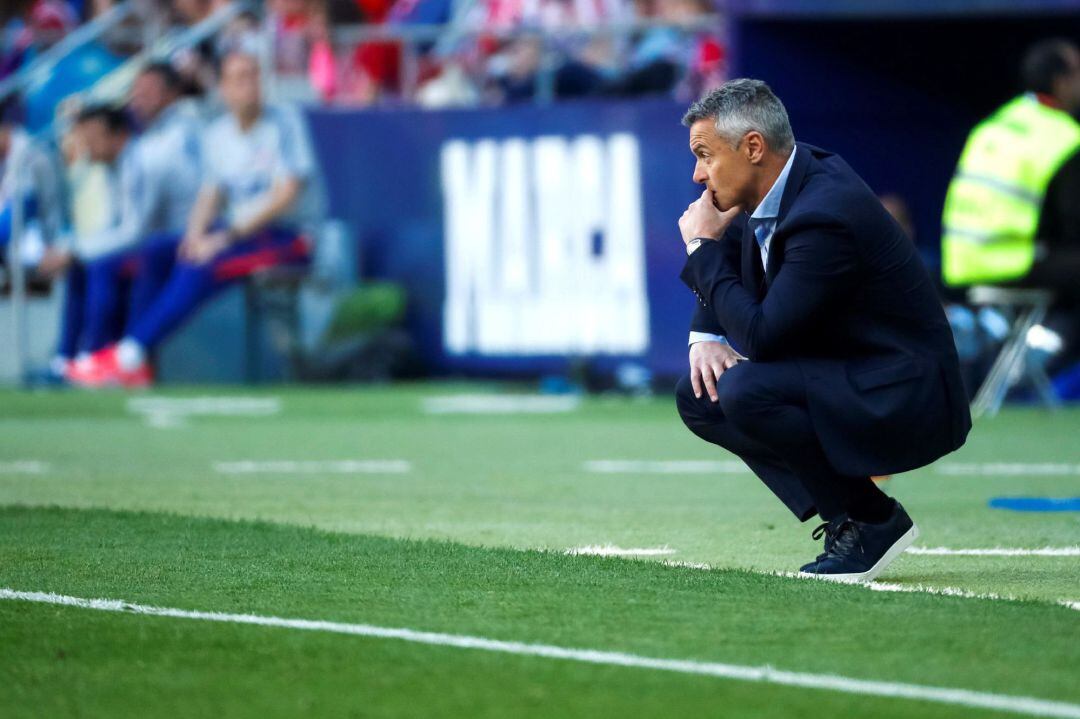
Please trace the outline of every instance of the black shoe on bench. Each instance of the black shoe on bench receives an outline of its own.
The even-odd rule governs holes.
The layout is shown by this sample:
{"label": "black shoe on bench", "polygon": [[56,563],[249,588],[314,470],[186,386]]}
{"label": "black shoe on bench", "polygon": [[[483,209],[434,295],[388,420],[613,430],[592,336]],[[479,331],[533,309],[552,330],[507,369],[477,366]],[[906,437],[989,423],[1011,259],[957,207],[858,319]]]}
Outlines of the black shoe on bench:
{"label": "black shoe on bench", "polygon": [[815,561],[802,567],[798,575],[842,582],[854,583],[872,581],[898,556],[911,545],[919,535],[918,529],[899,502],[894,502],[893,513],[884,523],[864,523],[845,517],[821,525],[812,533],[815,540],[825,535],[825,551]]}

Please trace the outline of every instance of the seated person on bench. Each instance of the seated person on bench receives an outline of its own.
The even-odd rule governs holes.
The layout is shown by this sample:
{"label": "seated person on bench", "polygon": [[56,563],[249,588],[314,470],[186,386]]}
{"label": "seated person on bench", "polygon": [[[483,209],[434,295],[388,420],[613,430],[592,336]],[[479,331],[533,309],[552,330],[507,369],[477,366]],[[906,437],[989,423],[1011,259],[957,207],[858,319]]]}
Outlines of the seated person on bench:
{"label": "seated person on bench", "polygon": [[[75,128],[91,160],[108,165],[109,197],[102,198],[116,206],[108,222],[94,232],[79,233],[69,256],[54,255],[53,260],[82,268],[82,293],[78,275],[70,271],[59,356],[69,361],[77,347],[78,359],[65,365],[64,377],[79,377],[92,367],[91,355],[118,341],[124,334],[125,323],[152,299],[137,289],[140,283],[139,256],[158,237],[173,237],[183,230],[192,209],[202,174],[199,166],[201,125],[195,112],[181,97],[181,78],[166,64],[152,64],[142,69],[132,84],[128,112],[104,107],[88,107],[80,114]],[[134,133],[131,120],[142,132]]]}
{"label": "seated person on bench", "polygon": [[147,282],[163,275],[159,267],[172,267],[167,279],[145,311],[129,323],[125,338],[93,356],[94,366],[76,382],[88,386],[115,385],[144,386],[153,382],[148,354],[172,331],[192,315],[200,304],[220,290],[260,270],[279,265],[306,266],[310,260],[310,246],[304,231],[322,214],[320,187],[309,138],[297,112],[262,104],[258,60],[249,54],[233,53],[223,58],[219,91],[228,111],[208,126],[203,139],[204,180],[183,237],[159,238],[142,250],[140,274]]}

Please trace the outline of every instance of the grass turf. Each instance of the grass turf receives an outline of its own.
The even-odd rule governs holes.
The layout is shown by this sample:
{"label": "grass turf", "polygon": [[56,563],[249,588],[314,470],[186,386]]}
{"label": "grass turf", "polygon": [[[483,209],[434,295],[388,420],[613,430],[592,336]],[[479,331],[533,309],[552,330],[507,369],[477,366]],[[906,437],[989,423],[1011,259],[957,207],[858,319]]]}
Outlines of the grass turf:
{"label": "grass turf", "polygon": [[[198,417],[175,429],[154,429],[128,410],[125,394],[0,393],[0,460],[47,460],[51,471],[38,475],[0,474],[0,503],[155,510],[234,519],[259,519],[402,538],[439,538],[473,545],[560,549],[591,544],[671,548],[669,559],[772,571],[790,571],[819,552],[808,533],[751,474],[705,475],[592,474],[583,465],[592,459],[733,459],[728,453],[695,438],[681,426],[669,397],[639,401],[615,399],[587,400],[579,411],[559,415],[479,416],[427,415],[421,410],[424,398],[477,388],[418,385],[388,389],[347,390],[280,389],[256,394],[281,398],[282,413],[265,417]],[[987,509],[987,499],[998,495],[1075,496],[1080,493],[1080,476],[946,476],[931,467],[894,478],[887,489],[904,502],[924,533],[920,545],[955,547],[1029,547],[1077,545],[1080,534],[1080,514],[1026,514]],[[888,581],[953,587],[1044,600],[1080,600],[1080,562],[1074,557],[942,557],[905,555],[881,578]],[[1071,409],[1054,414],[1016,408],[977,425],[966,447],[942,462],[1056,462],[1080,465],[1080,412]],[[414,465],[411,473],[378,475],[302,474],[221,475],[212,470],[213,461],[251,460],[406,459]],[[169,394],[187,398],[206,392],[194,390]]]}
{"label": "grass turf", "polygon": [[[10,507],[0,510],[0,586],[204,610],[335,620],[681,658],[776,666],[783,669],[965,688],[1075,702],[1080,699],[1075,670],[1080,658],[1076,612],[1042,603],[977,601],[917,594],[869,594],[866,590],[729,570],[708,572],[641,562],[346,534],[264,523],[230,522],[152,513]],[[322,716],[661,716],[723,714],[744,717],[783,717],[842,711],[876,717],[1001,716],[995,712],[665,673],[407,644],[394,641],[139,616],[4,601],[0,603],[0,702],[6,716],[283,716],[301,713]]]}
{"label": "grass turf", "polygon": [[[524,416],[426,415],[424,398],[479,388],[421,385],[367,390],[243,389],[238,394],[281,398],[282,413],[264,417],[196,417],[170,429],[153,428],[129,410],[125,394],[0,393],[0,506],[0,533],[0,586],[217,611],[239,611],[406,627],[678,658],[702,659],[1075,701],[1080,614],[1051,602],[1080,599],[1080,562],[1074,557],[961,557],[903,556],[882,579],[1023,597],[1013,602],[883,593],[772,577],[740,570],[790,570],[818,551],[808,534],[751,475],[603,475],[584,470],[594,459],[731,460],[682,429],[670,400],[591,399],[569,414]],[[370,639],[97,612],[5,601],[0,611],[0,702],[4,716],[288,715],[351,716],[663,716],[719,713],[747,717],[784,717],[839,711],[874,717],[979,716],[990,713],[918,702],[862,697],[632,669],[585,665]],[[1077,496],[1080,478],[1067,467],[1060,476],[947,476],[934,466],[893,479],[888,489],[905,503],[923,530],[922,545],[960,547],[1077,545],[1080,521],[1076,513],[1026,514],[988,510],[986,500],[996,495]],[[966,448],[942,462],[1080,463],[1077,410],[1051,414],[1015,409],[978,424]],[[213,471],[216,461],[403,459],[413,466],[408,474],[343,475],[330,473],[225,475]],[[604,543],[673,549],[669,558],[735,569],[708,572],[659,564],[563,555],[567,547]],[[16,459],[49,463],[42,474],[2,473]],[[505,548],[549,548],[558,552],[519,552]],[[192,390],[168,393],[183,398],[209,393]]]}

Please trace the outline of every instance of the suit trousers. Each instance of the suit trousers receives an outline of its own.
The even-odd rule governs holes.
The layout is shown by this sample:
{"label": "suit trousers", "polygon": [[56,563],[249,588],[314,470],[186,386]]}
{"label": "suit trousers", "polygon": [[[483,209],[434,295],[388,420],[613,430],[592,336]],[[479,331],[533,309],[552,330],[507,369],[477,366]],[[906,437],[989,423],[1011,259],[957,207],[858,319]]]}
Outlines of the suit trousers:
{"label": "suit trousers", "polygon": [[796,362],[742,362],[723,372],[717,383],[718,402],[713,402],[704,390],[701,398],[695,397],[688,374],[678,382],[676,393],[678,411],[687,427],[700,438],[720,446],[737,455],[802,522],[818,514],[827,522],[845,515],[855,516],[871,508],[878,509],[888,500],[869,477],[842,476],[830,465],[812,422],[807,403],[806,378]]}

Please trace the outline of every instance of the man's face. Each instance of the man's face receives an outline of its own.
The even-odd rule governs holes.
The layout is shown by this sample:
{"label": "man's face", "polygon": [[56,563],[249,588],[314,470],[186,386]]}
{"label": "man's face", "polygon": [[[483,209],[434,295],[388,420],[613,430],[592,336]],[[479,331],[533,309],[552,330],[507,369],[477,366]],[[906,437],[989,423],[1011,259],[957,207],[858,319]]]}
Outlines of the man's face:
{"label": "man's face", "polygon": [[754,166],[749,160],[746,153],[734,148],[717,133],[713,119],[705,119],[695,122],[690,129],[690,149],[697,159],[693,176],[694,181],[705,185],[712,195],[714,204],[722,211],[726,211],[737,205],[745,205],[752,189]]}
{"label": "man's face", "polygon": [[1065,54],[1066,61],[1070,69],[1067,73],[1060,76],[1054,81],[1054,94],[1064,109],[1075,117],[1080,115],[1080,51],[1074,46],[1068,48]]}
{"label": "man's face", "polygon": [[205,0],[174,0],[173,7],[185,22],[192,23],[201,19],[208,11],[209,3]]}
{"label": "man's face", "polygon": [[105,122],[97,119],[90,119],[79,124],[77,128],[91,160],[95,162],[110,164],[114,162],[119,155],[124,143],[123,133],[110,132]]}
{"label": "man's face", "polygon": [[259,106],[260,102],[260,93],[259,68],[254,58],[244,55],[233,55],[226,58],[222,70],[220,89],[222,99],[234,115],[247,114]]}
{"label": "man's face", "polygon": [[130,109],[140,123],[149,123],[161,113],[176,97],[174,92],[170,90],[163,78],[155,72],[145,72],[136,77],[131,89]]}

